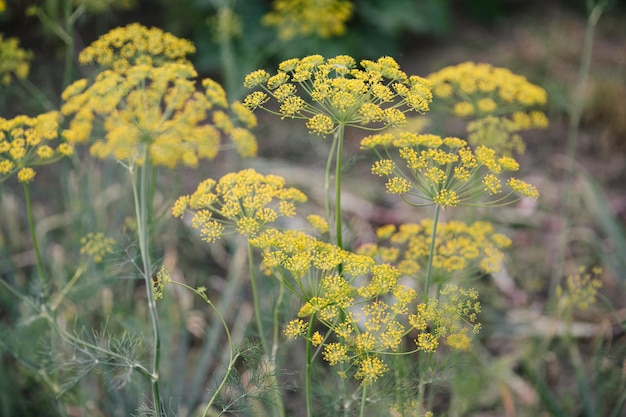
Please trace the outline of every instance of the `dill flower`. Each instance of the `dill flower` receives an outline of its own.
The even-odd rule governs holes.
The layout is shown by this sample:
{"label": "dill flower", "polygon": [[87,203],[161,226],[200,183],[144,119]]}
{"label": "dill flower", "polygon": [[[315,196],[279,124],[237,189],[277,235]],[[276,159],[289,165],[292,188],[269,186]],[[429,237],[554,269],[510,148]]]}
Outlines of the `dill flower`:
{"label": "dill flower", "polygon": [[[436,269],[451,274],[461,271],[465,274],[473,274],[478,272],[489,273],[495,273],[500,269],[504,256],[502,250],[511,245],[511,240],[504,235],[496,233],[491,223],[484,221],[478,221],[470,224],[460,221],[438,222],[432,266]],[[432,239],[433,219],[425,219],[418,223],[407,223],[396,227],[392,225],[382,226],[376,233],[381,242],[376,245],[370,244],[365,248],[369,254],[377,259],[384,259],[397,267],[401,274],[412,276],[425,269],[430,255],[430,243]],[[395,250],[394,259],[384,258],[391,248]],[[363,253],[360,248],[356,253]]]}
{"label": "dill flower", "polygon": [[[387,178],[387,192],[401,195],[404,201],[412,205],[422,205],[435,204],[444,208],[462,205],[502,205],[511,203],[524,197],[537,198],[538,193],[535,187],[511,176],[503,185],[501,177],[505,172],[518,170],[520,165],[510,156],[500,156],[492,149],[482,145],[472,150],[463,139],[451,137],[443,138],[437,135],[402,132],[370,135],[361,140],[361,149],[373,149],[380,159],[372,165],[372,173]],[[391,150],[397,150],[397,155],[392,154]]]}
{"label": "dill flower", "polygon": [[[257,70],[247,75],[243,85],[248,88],[260,87],[264,91],[256,91],[247,96],[242,103],[251,109],[262,108],[282,117],[305,120],[309,131],[323,136],[335,131],[339,125],[361,127],[375,123],[380,129],[389,126],[400,126],[406,123],[405,113],[411,111],[422,113],[428,111],[432,97],[429,84],[425,79],[417,76],[408,76],[400,70],[399,66],[391,57],[381,57],[376,61],[362,60],[358,69],[356,62],[352,57],[344,55],[326,59],[319,55],[313,55],[300,59],[294,58],[283,62],[279,65],[277,74],[271,75],[264,70]],[[278,104],[278,110],[273,110],[265,105],[272,97]]]}
{"label": "dill flower", "polygon": [[28,77],[30,66],[30,61],[32,61],[33,55],[31,51],[19,48],[19,38],[12,38],[4,39],[3,35],[0,32],[0,85],[6,85],[10,84],[13,78],[24,79]]}
{"label": "dill flower", "polygon": [[494,67],[489,64],[483,63],[464,62],[460,64],[446,67],[427,76],[433,88],[433,94],[444,107],[450,112],[461,117],[475,116],[477,117],[505,115],[539,106],[545,105],[547,101],[547,92],[541,87],[531,83],[524,77],[513,73],[506,68]]}
{"label": "dill flower", "polygon": [[477,291],[473,289],[464,289],[455,284],[448,284],[440,292],[440,298],[432,298],[416,306],[415,313],[408,316],[408,323],[419,332],[415,342],[417,349],[432,352],[436,350],[440,341],[457,350],[468,350],[471,345],[471,340],[468,334],[471,326],[473,333],[477,333],[481,327],[477,320],[481,309]]}
{"label": "dill flower", "polygon": [[81,246],[80,254],[88,255],[96,264],[101,263],[106,255],[112,253],[115,245],[115,241],[113,238],[107,237],[101,232],[93,233],[95,232],[91,232],[80,239]]}
{"label": "dill flower", "polygon": [[175,217],[182,217],[187,210],[193,213],[192,226],[200,231],[201,238],[210,243],[215,241],[221,237],[225,231],[225,224],[231,225],[237,232],[252,238],[259,234],[267,224],[275,221],[280,217],[291,217],[294,213],[294,202],[306,202],[306,197],[300,190],[284,187],[284,178],[273,175],[262,175],[251,169],[247,169],[234,173],[225,174],[218,182],[208,179],[200,183],[193,194],[181,196],[175,203],[172,212]]}
{"label": "dill flower", "polygon": [[[148,28],[138,23],[133,23],[123,27],[114,28],[100,37],[81,52],[78,58],[81,65],[95,64],[104,69],[114,69],[118,71],[124,71],[137,64],[158,66],[165,63],[176,62],[190,64],[187,58],[188,55],[195,53],[196,49],[192,42],[177,37],[156,27]],[[122,3],[129,3],[131,0],[122,0]]]}
{"label": "dill flower", "polygon": [[60,116],[59,112],[53,111],[32,117],[22,115],[11,119],[0,118],[0,183],[17,172],[18,181],[25,183],[32,181],[36,175],[33,167],[52,163],[73,153],[73,147],[61,140],[58,136]]}
{"label": "dill flower", "polygon": [[323,38],[327,38],[344,34],[346,30],[345,23],[351,18],[353,11],[353,4],[346,0],[273,0],[272,5],[272,11],[263,16],[262,23],[269,26],[277,27],[280,39],[287,41],[299,36],[306,37],[313,35]]}
{"label": "dill flower", "polygon": [[197,167],[200,159],[213,159],[219,150],[222,135],[229,135],[240,155],[250,156],[256,153],[256,142],[253,135],[247,130],[257,124],[254,115],[240,104],[233,103],[233,117],[227,115],[228,105],[225,92],[219,84],[210,79],[203,79],[204,94],[196,89],[196,71],[191,65],[180,63],[165,63],[160,66],[136,65],[121,73],[113,70],[106,70],[100,73],[91,84],[83,78],[68,86],[62,95],[64,101],[61,110],[64,115],[72,115],[68,129],[62,133],[71,144],[88,142],[94,132],[104,131],[104,136],[91,143],[90,151],[93,156],[102,159],[112,157],[128,166],[143,164],[143,156],[146,149],[151,163],[171,168],[181,165]]}
{"label": "dill flower", "polygon": [[586,310],[595,302],[599,290],[602,286],[602,282],[600,278],[602,271],[600,267],[595,267],[588,270],[584,267],[580,267],[576,274],[569,275],[566,279],[564,285],[558,285],[556,295],[559,301],[559,307],[564,311],[570,311],[575,308]]}

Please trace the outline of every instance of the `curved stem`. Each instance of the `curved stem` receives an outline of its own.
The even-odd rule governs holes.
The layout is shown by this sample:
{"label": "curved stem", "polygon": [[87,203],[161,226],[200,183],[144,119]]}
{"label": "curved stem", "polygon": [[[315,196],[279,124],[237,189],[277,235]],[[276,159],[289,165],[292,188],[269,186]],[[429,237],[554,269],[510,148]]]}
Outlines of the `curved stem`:
{"label": "curved stem", "polygon": [[47,288],[44,278],[44,274],[43,263],[39,246],[35,228],[34,218],[32,210],[32,206],[29,188],[27,183],[23,182],[23,186],[24,190],[28,222],[34,251],[35,251],[37,272],[44,300],[48,295]]}
{"label": "curved stem", "polygon": [[160,394],[159,385],[160,345],[160,331],[158,313],[153,293],[152,270],[150,256],[150,207],[151,201],[148,190],[149,182],[149,172],[151,168],[147,149],[145,149],[143,164],[139,169],[139,184],[137,184],[136,174],[131,166],[130,173],[134,199],[140,252],[143,268],[143,277],[145,282],[148,308],[151,320],[154,342],[152,368],[151,383],[154,405],[157,417],[165,416]]}
{"label": "curved stem", "polygon": [[436,205],[431,236],[431,240],[429,250],[429,256],[428,260],[426,281],[424,291],[423,298],[425,302],[428,299],[432,277],[433,271],[433,262],[435,254],[435,250],[436,234],[439,216],[441,210],[441,206]]}

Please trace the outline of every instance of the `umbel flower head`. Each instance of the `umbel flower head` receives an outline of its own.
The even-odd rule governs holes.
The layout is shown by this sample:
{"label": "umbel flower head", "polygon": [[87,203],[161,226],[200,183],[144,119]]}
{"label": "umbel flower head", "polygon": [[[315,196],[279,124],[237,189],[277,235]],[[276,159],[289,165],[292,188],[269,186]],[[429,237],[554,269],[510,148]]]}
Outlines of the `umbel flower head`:
{"label": "umbel flower head", "polygon": [[364,138],[361,143],[361,149],[373,149],[380,159],[372,165],[372,173],[387,178],[386,189],[388,193],[401,195],[404,201],[412,205],[424,205],[435,204],[444,208],[462,205],[502,205],[511,203],[524,197],[537,198],[538,193],[535,187],[521,180],[511,177],[504,183],[500,177],[507,171],[517,171],[519,166],[515,159],[505,156],[498,156],[494,150],[485,146],[480,146],[473,150],[468,147],[466,141],[452,137],[442,138],[436,135],[405,132],[394,134],[376,134]]}
{"label": "umbel flower head", "polygon": [[262,20],[263,24],[277,27],[279,32],[279,38],[286,41],[299,36],[305,37],[314,35],[325,38],[344,34],[346,30],[345,23],[352,16],[353,6],[351,2],[346,0],[273,0],[272,5],[272,11],[264,16]]}
{"label": "umbel flower head", "polygon": [[[440,222],[437,226],[437,234],[432,265],[437,270],[448,275],[461,271],[467,276],[480,271],[484,273],[493,273],[499,271],[504,256],[502,249],[509,247],[511,242],[510,238],[495,232],[491,222],[479,221],[469,224],[459,221]],[[389,263],[396,266],[402,274],[417,277],[421,271],[425,270],[430,254],[430,244],[432,239],[433,219],[425,219],[418,223],[407,223],[399,226],[391,225],[382,226],[375,232],[380,244],[365,244],[356,252],[371,256],[380,261]]]}
{"label": "umbel flower head", "polygon": [[176,217],[182,217],[188,210],[194,214],[191,223],[194,228],[199,229],[202,239],[210,243],[219,239],[226,231],[226,226],[230,225],[239,233],[251,238],[260,233],[267,224],[276,221],[280,216],[289,217],[294,216],[296,211],[294,203],[306,201],[306,196],[296,188],[285,187],[285,182],[283,178],[275,175],[263,175],[252,169],[246,169],[238,172],[226,174],[217,182],[209,178],[201,183],[193,194],[181,196],[175,203],[171,213]]}
{"label": "umbel flower head", "polygon": [[113,70],[106,70],[100,73],[90,85],[87,79],[79,80],[67,87],[62,96],[64,103],[61,110],[64,115],[73,115],[68,128],[62,133],[70,143],[84,143],[95,137],[90,149],[92,155],[101,158],[112,157],[127,165],[142,164],[146,148],[152,164],[173,168],[180,164],[196,168],[200,159],[213,159],[220,148],[221,135],[226,134],[231,137],[238,152],[244,156],[253,156],[256,152],[257,146],[253,135],[248,129],[256,124],[256,117],[240,103],[234,103],[230,108],[233,118],[226,113],[229,108],[225,92],[219,84],[208,78],[201,81],[205,92],[196,91],[196,71],[191,65],[180,63],[166,63],[161,66],[136,65],[121,73]]}
{"label": "umbel flower head", "polygon": [[544,113],[539,111],[523,112],[514,112],[510,117],[504,116],[500,117],[492,116],[487,116],[472,121],[467,124],[468,140],[469,144],[475,147],[482,145],[492,148],[502,155],[510,156],[515,153],[522,154],[525,152],[525,144],[519,132],[521,132],[532,129],[545,129],[548,125],[548,121]]}
{"label": "umbel flower head", "polygon": [[[260,87],[263,91],[256,91],[248,95],[244,100],[244,105],[253,110],[260,107],[280,116],[304,120],[310,132],[325,135],[332,133],[340,126],[349,126],[362,127],[373,124],[370,128],[405,125],[406,121],[404,113],[409,111],[426,112],[432,99],[429,84],[425,79],[417,76],[408,76],[402,72],[394,59],[390,57],[381,57],[376,61],[362,60],[358,69],[354,58],[345,55],[327,59],[319,55],[313,55],[300,59],[294,58],[283,62],[279,65],[277,74],[272,76],[264,70],[257,70],[247,75],[243,85],[248,88]],[[265,106],[271,97],[280,105],[277,112]]]}
{"label": "umbel flower head", "polygon": [[0,32],[0,85],[6,85],[10,84],[13,78],[24,79],[28,77],[30,66],[30,62],[33,56],[31,51],[25,50],[19,47],[19,40],[15,38],[4,39],[2,34]]}
{"label": "umbel flower head", "polygon": [[95,64],[104,69],[113,69],[117,71],[123,71],[134,65],[146,65],[157,66],[167,63],[176,62],[190,64],[186,56],[195,53],[196,49],[192,42],[177,37],[156,27],[148,28],[138,23],[133,23],[123,27],[114,28],[100,37],[82,51],[79,55],[79,61],[82,65]]}
{"label": "umbel flower head", "polygon": [[0,118],[0,183],[17,172],[19,182],[27,183],[34,179],[35,175],[34,167],[51,163],[65,156],[73,154],[73,147],[58,138],[60,116],[59,112],[53,111],[35,117],[19,116],[9,120]]}
{"label": "umbel flower head", "polygon": [[461,117],[480,117],[488,115],[505,115],[543,105],[547,102],[547,93],[543,88],[529,82],[525,77],[513,73],[508,69],[496,67],[483,63],[465,62],[454,66],[449,66],[431,74],[427,78],[432,85],[433,91],[437,104],[441,104],[452,113]]}

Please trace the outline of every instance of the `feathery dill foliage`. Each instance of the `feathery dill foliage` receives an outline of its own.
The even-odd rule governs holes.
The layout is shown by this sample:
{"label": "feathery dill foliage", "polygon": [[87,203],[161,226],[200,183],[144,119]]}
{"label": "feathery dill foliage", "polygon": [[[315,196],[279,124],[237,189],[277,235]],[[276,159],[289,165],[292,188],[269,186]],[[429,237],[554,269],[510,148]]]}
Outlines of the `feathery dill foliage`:
{"label": "feathery dill foliage", "polygon": [[279,39],[287,41],[299,36],[304,37],[314,35],[323,38],[327,38],[344,34],[346,30],[345,23],[351,18],[354,7],[350,1],[344,0],[273,0],[272,5],[272,11],[263,16],[262,23],[269,26],[275,26],[278,30]]}
{"label": "feathery dill foliage", "polygon": [[52,163],[73,153],[73,147],[58,136],[59,130],[60,114],[54,111],[39,115],[35,117],[30,117],[21,115],[9,120],[0,117],[0,183],[16,173],[19,181],[23,183],[27,183],[33,180],[36,174],[34,167]]}
{"label": "feathery dill foliage", "polygon": [[14,78],[21,79],[27,78],[30,70],[30,61],[32,60],[33,56],[32,52],[19,47],[19,38],[11,38],[5,39],[0,32],[0,85],[9,85]]}
{"label": "feathery dill foliage", "polygon": [[175,202],[172,212],[175,217],[183,217],[186,211],[193,212],[192,227],[199,229],[201,237],[206,241],[210,243],[220,239],[227,230],[225,226],[230,225],[238,232],[250,238],[256,236],[267,224],[276,221],[280,216],[289,217],[294,216],[296,211],[294,203],[306,201],[306,196],[296,188],[285,187],[285,181],[282,177],[274,175],[263,175],[250,168],[234,173],[228,173],[217,181],[210,179],[201,182],[193,194],[182,196]]}
{"label": "feathery dill foliage", "polygon": [[[326,59],[320,55],[312,55],[301,59],[295,58],[284,61],[279,65],[277,74],[271,76],[266,70],[257,70],[247,75],[243,85],[248,88],[260,87],[263,91],[256,91],[248,95],[242,103],[250,109],[262,108],[283,117],[305,120],[309,131],[323,136],[334,132],[338,126],[363,127],[372,124],[377,124],[379,130],[388,126],[403,126],[406,122],[405,113],[411,111],[422,113],[428,111],[432,97],[429,84],[425,79],[417,76],[407,76],[392,57],[381,57],[377,61],[361,60],[359,69],[352,57],[344,55]],[[277,112],[265,106],[270,99],[274,99],[280,105]]]}
{"label": "feathery dill foliage", "polygon": [[535,187],[521,180],[511,177],[504,184],[500,177],[508,171],[518,171],[519,164],[511,157],[498,155],[494,150],[482,145],[473,150],[468,146],[466,141],[455,137],[442,138],[432,134],[404,133],[377,134],[368,136],[361,141],[361,149],[373,149],[380,159],[372,165],[372,174],[387,178],[386,189],[388,193],[401,195],[404,201],[412,205],[426,205],[435,204],[442,207],[490,205],[502,205],[511,203],[524,197],[537,198],[538,192]]}
{"label": "feathery dill foliage", "polygon": [[[470,224],[460,221],[439,222],[435,239],[435,251],[432,261],[433,267],[449,276],[452,272],[467,276],[480,271],[484,273],[495,273],[500,269],[504,256],[502,250],[511,245],[511,240],[504,235],[495,232],[492,224],[485,221],[478,221]],[[418,223],[408,223],[397,226],[393,225],[383,226],[377,229],[376,234],[379,243],[367,243],[358,248],[357,253],[371,256],[380,261],[392,264],[398,268],[403,275],[412,276],[416,278],[425,271],[430,255],[430,244],[432,239],[433,219],[425,219]]]}

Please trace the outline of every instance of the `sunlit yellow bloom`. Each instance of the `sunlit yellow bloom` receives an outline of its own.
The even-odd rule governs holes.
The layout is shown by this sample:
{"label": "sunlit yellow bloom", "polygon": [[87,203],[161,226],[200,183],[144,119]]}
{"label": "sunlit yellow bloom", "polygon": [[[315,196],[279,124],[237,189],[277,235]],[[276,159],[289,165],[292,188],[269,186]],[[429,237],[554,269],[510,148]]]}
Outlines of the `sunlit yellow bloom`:
{"label": "sunlit yellow bloom", "polygon": [[[208,79],[201,81],[206,93],[198,92],[195,80],[196,72],[191,65],[179,63],[164,63],[159,67],[140,65],[132,66],[122,73],[106,70],[100,73],[91,84],[84,80],[80,80],[67,87],[62,96],[65,102],[62,107],[63,114],[72,116],[69,127],[62,135],[71,143],[89,142],[95,127],[101,126],[105,135],[91,144],[90,153],[97,158],[113,157],[127,165],[142,164],[146,150],[152,164],[173,168],[181,164],[195,168],[201,159],[213,159],[220,148],[221,136],[229,134],[237,151],[244,156],[255,156],[257,146],[254,137],[245,127],[235,127],[241,120],[245,126],[253,126],[256,121],[253,114],[239,104],[235,104],[235,117],[227,116],[228,105],[225,92],[215,81]],[[207,122],[213,119],[214,125]]]}
{"label": "sunlit yellow bloom", "polygon": [[284,178],[273,175],[262,175],[251,169],[247,169],[238,172],[226,174],[217,182],[211,179],[201,182],[193,194],[182,196],[175,202],[172,212],[175,217],[182,217],[187,210],[193,213],[192,226],[200,231],[201,237],[206,241],[210,243],[220,238],[226,230],[226,225],[230,225],[236,231],[251,238],[259,234],[267,223],[273,222],[280,216],[293,216],[295,210],[292,206],[294,202],[306,202],[306,195],[294,188],[284,188]]}
{"label": "sunlit yellow bloom", "polygon": [[[420,77],[407,75],[401,71],[398,64],[391,57],[381,57],[376,61],[362,60],[360,69],[352,57],[344,55],[326,59],[319,55],[313,55],[298,59],[291,59],[280,63],[277,75],[271,75],[264,70],[257,70],[247,75],[244,81],[244,86],[251,88],[261,87],[263,92],[253,92],[244,99],[243,104],[251,109],[262,108],[285,117],[306,120],[306,125],[310,131],[323,136],[333,132],[339,125],[361,127],[372,124],[378,129],[390,126],[400,126],[406,123],[405,113],[411,111],[422,113],[428,111],[432,96],[428,81]],[[278,110],[273,110],[265,105],[271,96],[278,104]]]}
{"label": "sunlit yellow bloom", "polygon": [[[123,27],[114,28],[100,37],[82,51],[79,55],[79,63],[84,64],[96,64],[103,68],[115,68],[119,71],[123,71],[137,64],[142,65],[158,66],[166,63],[177,62],[190,64],[186,56],[195,53],[195,46],[189,41],[175,36],[158,28],[148,28],[138,23],[133,23]],[[121,59],[126,63],[122,66],[118,65]]]}
{"label": "sunlit yellow bloom", "polygon": [[17,172],[19,182],[27,183],[33,180],[35,176],[35,171],[33,167],[52,163],[65,156],[71,155],[73,151],[71,145],[62,142],[58,137],[60,117],[59,112],[53,111],[35,117],[19,116],[9,120],[0,118],[0,183]]}
{"label": "sunlit yellow bloom", "polygon": [[[372,173],[387,178],[386,188],[389,193],[402,195],[404,200],[416,205],[437,204],[444,208],[460,205],[499,205],[511,203],[523,197],[538,198],[538,192],[533,186],[515,178],[509,178],[506,182],[508,189],[502,189],[500,177],[505,173],[519,170],[519,164],[511,157],[498,155],[495,150],[482,145],[473,150],[469,148],[464,140],[457,138],[444,138],[430,134],[417,134],[409,132],[394,132],[367,136],[361,142],[361,149],[373,149],[380,159],[372,165]],[[391,152],[397,149],[397,156]]]}

